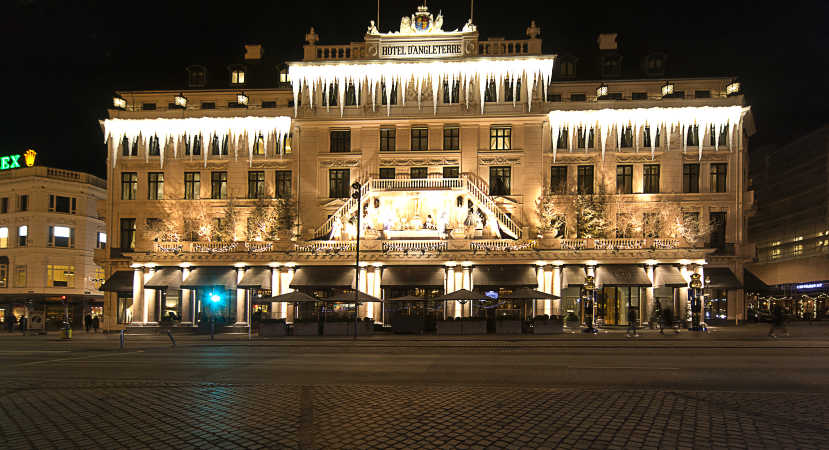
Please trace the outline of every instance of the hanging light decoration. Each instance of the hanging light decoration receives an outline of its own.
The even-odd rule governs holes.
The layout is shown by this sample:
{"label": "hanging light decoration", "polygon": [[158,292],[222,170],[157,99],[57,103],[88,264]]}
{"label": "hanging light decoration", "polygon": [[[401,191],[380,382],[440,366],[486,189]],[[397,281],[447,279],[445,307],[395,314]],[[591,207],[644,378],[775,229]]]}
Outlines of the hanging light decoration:
{"label": "hanging light decoration", "polygon": [[608,94],[608,86],[604,83],[603,83],[596,89],[596,93],[597,99],[600,99]]}
{"label": "hanging light decoration", "polygon": [[182,92],[174,97],[174,103],[176,107],[183,109],[185,109],[187,105],[188,101],[188,100],[184,95]]}
{"label": "hanging light decoration", "polygon": [[674,92],[674,84],[667,81],[664,84],[661,89],[662,95],[663,98],[672,96]]}
{"label": "hanging light decoration", "polygon": [[120,96],[117,95],[113,97],[113,107],[117,109],[124,110],[126,109],[126,104],[127,106],[126,100],[124,99]]}
{"label": "hanging light decoration", "polygon": [[237,102],[240,106],[247,107],[249,102],[249,97],[243,92],[241,92],[237,94]]}
{"label": "hanging light decoration", "polygon": [[734,80],[726,86],[726,95],[730,97],[731,96],[737,95],[741,94],[741,83],[735,80]]}

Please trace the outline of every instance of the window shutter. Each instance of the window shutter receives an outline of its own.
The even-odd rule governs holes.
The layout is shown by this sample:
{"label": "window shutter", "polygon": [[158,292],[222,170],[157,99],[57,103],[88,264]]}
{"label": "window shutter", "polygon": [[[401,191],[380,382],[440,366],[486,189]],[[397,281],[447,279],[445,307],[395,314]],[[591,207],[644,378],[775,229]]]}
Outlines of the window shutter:
{"label": "window shutter", "polygon": [[53,246],[54,244],[54,226],[49,226],[48,231],[48,246]]}

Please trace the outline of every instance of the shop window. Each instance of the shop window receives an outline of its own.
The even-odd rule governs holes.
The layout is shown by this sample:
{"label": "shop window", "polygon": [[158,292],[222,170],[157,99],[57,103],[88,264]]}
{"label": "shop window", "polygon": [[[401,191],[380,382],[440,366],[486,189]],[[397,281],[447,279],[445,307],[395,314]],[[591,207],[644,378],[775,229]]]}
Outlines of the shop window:
{"label": "shop window", "polygon": [[490,150],[511,150],[511,127],[507,126],[490,127]]}
{"label": "shop window", "polygon": [[706,289],[704,317],[705,320],[718,319],[723,320],[728,318],[728,303],[727,290],[720,288]]}
{"label": "shop window", "polygon": [[502,196],[511,194],[511,167],[507,166],[494,166],[490,168],[490,177],[489,181],[490,187],[490,195],[497,195]]}
{"label": "shop window", "polygon": [[132,297],[132,293],[123,292],[119,292],[117,298],[116,313],[116,317],[117,323],[121,324],[125,324],[130,323],[132,319],[131,314],[131,308],[133,301]]}
{"label": "shop window", "polygon": [[74,266],[70,265],[51,265],[47,265],[48,287],[65,287],[74,288],[75,286],[74,280],[75,276]]}
{"label": "shop window", "polygon": [[444,127],[443,146],[443,150],[459,150],[459,127]]}
{"label": "shop window", "polygon": [[411,151],[423,151],[428,150],[428,128],[424,128],[411,128]]}
{"label": "shop window", "polygon": [[27,287],[27,265],[15,265],[15,287],[22,288]]}
{"label": "shop window", "polygon": [[351,152],[350,145],[351,141],[350,136],[350,130],[332,130],[330,133],[330,152],[334,153],[337,152]]}
{"label": "shop window", "polygon": [[551,179],[550,189],[552,194],[567,194],[567,166],[551,166]]}
{"label": "shop window", "polygon": [[629,319],[631,315],[635,318],[635,324],[638,325],[640,320],[640,309],[641,291],[639,287],[604,287],[598,300],[597,305],[597,317],[603,320],[605,325],[629,325]]}
{"label": "shop window", "polygon": [[18,228],[18,247],[26,247],[28,242],[28,225],[19,225]]}
{"label": "shop window", "polygon": [[380,128],[380,151],[396,151],[396,128]]}
{"label": "shop window", "polygon": [[292,172],[289,170],[277,170],[275,173],[275,198],[288,199],[292,197]]}
{"label": "shop window", "polygon": [[200,172],[184,172],[184,199],[189,200],[196,200],[200,198]]}

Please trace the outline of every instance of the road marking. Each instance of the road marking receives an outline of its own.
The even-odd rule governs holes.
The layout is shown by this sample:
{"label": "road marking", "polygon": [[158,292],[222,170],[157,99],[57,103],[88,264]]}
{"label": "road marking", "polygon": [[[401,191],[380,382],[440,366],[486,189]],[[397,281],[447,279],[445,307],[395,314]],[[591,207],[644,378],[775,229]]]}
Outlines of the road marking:
{"label": "road marking", "polygon": [[89,359],[94,359],[112,356],[118,356],[127,354],[138,353],[142,353],[143,349],[131,352],[121,352],[87,356],[70,358],[62,358],[32,362],[19,364],[14,367],[16,367],[37,365],[50,363],[55,362],[67,361]]}

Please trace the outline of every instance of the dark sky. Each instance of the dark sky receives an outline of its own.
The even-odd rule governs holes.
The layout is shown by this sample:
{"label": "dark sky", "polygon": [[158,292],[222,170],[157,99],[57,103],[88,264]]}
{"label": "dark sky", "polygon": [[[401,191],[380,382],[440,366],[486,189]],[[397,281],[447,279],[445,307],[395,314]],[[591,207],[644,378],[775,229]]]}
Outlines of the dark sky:
{"label": "dark sky", "polygon": [[[376,16],[376,0],[328,1],[144,1],[81,1],[6,0],[0,8],[0,37],[3,41],[6,115],[2,123],[2,154],[22,152],[31,147],[39,152],[42,164],[104,174],[105,147],[97,120],[104,118],[115,88],[154,88],[170,80],[184,80],[184,67],[189,61],[221,62],[240,57],[243,43],[262,42],[268,56],[284,55],[286,60],[301,58],[304,35],[310,26],[315,26],[324,45],[360,41],[369,20]],[[668,69],[692,75],[738,75],[742,81],[748,101],[753,108],[759,132],[752,142],[753,146],[784,141],[827,122],[829,117],[827,64],[829,1],[800,2],[724,1],[715,2],[585,1],[507,1],[479,0],[475,2],[475,20],[482,37],[522,38],[531,18],[541,26],[545,53],[569,53],[589,59],[596,51],[596,35],[602,32],[617,32],[625,65],[636,63],[646,49],[663,50],[669,53]],[[428,1],[431,11],[443,10],[446,30],[462,26],[469,14],[469,1]],[[398,27],[401,16],[413,13],[420,1],[382,1],[381,32]]]}

